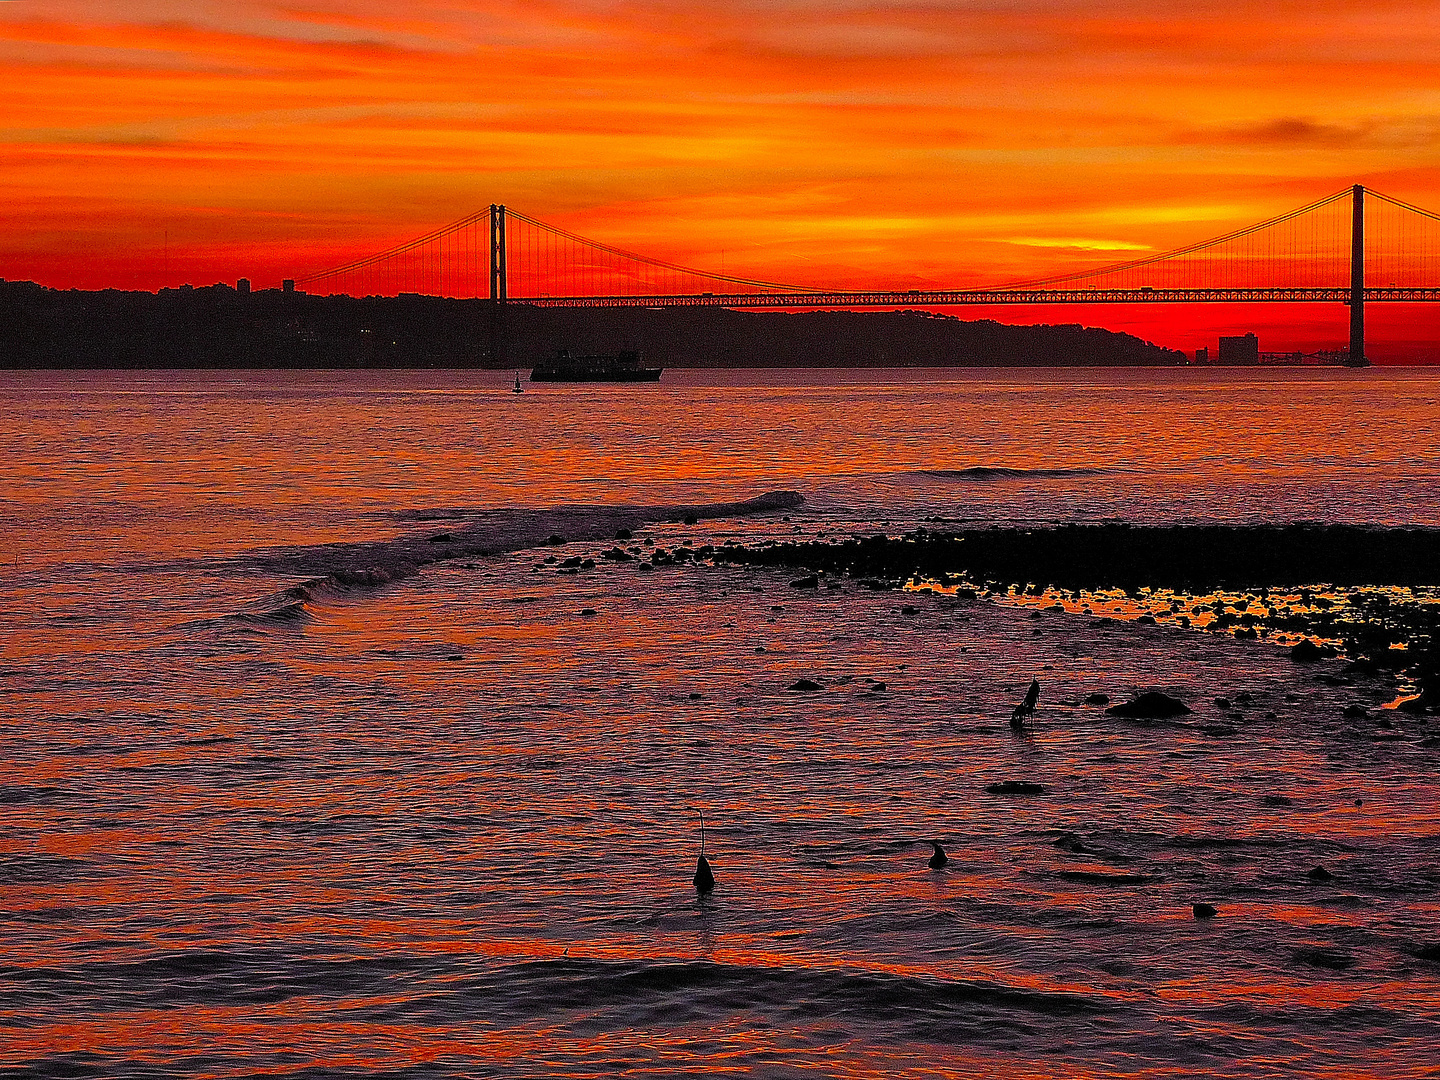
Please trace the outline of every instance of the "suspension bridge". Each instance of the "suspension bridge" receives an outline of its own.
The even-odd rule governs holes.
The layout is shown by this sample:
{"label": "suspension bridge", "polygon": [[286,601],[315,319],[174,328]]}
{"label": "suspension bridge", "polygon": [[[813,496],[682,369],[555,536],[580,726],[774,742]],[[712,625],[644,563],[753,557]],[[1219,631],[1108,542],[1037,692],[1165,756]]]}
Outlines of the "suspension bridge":
{"label": "suspension bridge", "polygon": [[1329,303],[1349,306],[1349,365],[1365,366],[1365,304],[1440,301],[1440,215],[1357,184],[1265,221],[1175,249],[1127,261],[984,288],[838,290],[765,281],[666,262],[584,237],[498,204],[408,242],[364,258],[294,279],[294,288],[356,296],[413,293],[555,307],[885,308],[1064,304]]}

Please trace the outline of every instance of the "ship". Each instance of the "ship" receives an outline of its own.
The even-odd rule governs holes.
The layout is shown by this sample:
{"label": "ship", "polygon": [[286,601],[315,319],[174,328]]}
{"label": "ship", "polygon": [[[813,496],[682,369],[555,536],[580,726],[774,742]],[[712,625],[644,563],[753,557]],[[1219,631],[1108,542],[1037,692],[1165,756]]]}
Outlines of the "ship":
{"label": "ship", "polygon": [[613,355],[607,354],[573,356],[566,350],[559,350],[554,358],[540,362],[533,369],[530,376],[532,382],[650,382],[659,381],[663,368],[643,366],[641,354],[635,351],[623,351]]}

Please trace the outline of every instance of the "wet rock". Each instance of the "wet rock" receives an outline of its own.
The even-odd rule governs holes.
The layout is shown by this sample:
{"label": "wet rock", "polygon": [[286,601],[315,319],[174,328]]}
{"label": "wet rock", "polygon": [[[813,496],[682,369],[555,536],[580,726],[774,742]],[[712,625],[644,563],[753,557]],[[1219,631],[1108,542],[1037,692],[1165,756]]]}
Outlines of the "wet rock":
{"label": "wet rock", "polygon": [[563,545],[565,542],[564,538],[558,534],[551,534],[546,541],[546,543],[552,546],[556,546]]}
{"label": "wet rock", "polygon": [[430,536],[427,542],[434,543],[449,543],[455,540],[454,534],[447,532]]}
{"label": "wet rock", "polygon": [[822,689],[821,685],[813,680],[802,678],[793,683],[788,689],[792,691],[807,692],[811,692],[818,691]]}
{"label": "wet rock", "polygon": [[595,616],[597,613],[596,609],[587,607],[581,610],[580,615],[584,617],[588,617]]}
{"label": "wet rock", "polygon": [[1053,841],[1053,846],[1065,851],[1076,854],[1084,853],[1088,850],[1079,836],[1071,832],[1064,832]]}
{"label": "wet rock", "polygon": [[1140,695],[1131,701],[1110,707],[1106,710],[1106,714],[1130,718],[1161,719],[1190,714],[1192,711],[1179,700],[1162,693],[1152,691]]}
{"label": "wet rock", "polygon": [[698,692],[692,692],[688,695],[688,699],[692,701],[701,700],[703,699],[703,695]]}
{"label": "wet rock", "polygon": [[463,660],[463,655],[459,654],[451,654],[444,657],[445,661],[458,661]]}
{"label": "wet rock", "polygon": [[1135,621],[1139,624],[1152,626],[1157,625],[1157,620],[1151,615],[1146,614],[1138,617]]}
{"label": "wet rock", "polygon": [[1231,703],[1229,699],[1225,697],[1215,697],[1213,700],[1213,704],[1218,708],[1224,710],[1229,710],[1231,707]]}
{"label": "wet rock", "polygon": [[918,609],[912,605],[904,605],[901,609],[902,615],[911,616],[918,614]]}
{"label": "wet rock", "polygon": [[1428,961],[1440,963],[1440,944],[1432,944],[1419,948],[1415,953],[1417,958]]}
{"label": "wet rock", "polygon": [[641,562],[636,569],[642,572],[654,571],[654,566],[649,562]]}
{"label": "wet rock", "polygon": [[1334,875],[1327,870],[1322,866],[1317,865],[1306,873],[1306,877],[1313,882],[1327,882],[1334,880]]}
{"label": "wet rock", "polygon": [[1038,783],[1019,781],[1004,781],[985,786],[984,790],[988,793],[996,795],[1026,795],[1043,794],[1047,791],[1044,786]]}
{"label": "wet rock", "polygon": [[684,516],[683,523],[687,525],[697,525],[699,520],[698,516],[692,514]]}
{"label": "wet rock", "polygon": [[1111,699],[1107,694],[1099,693],[1091,693],[1084,698],[1084,702],[1089,705],[1096,706],[1105,706],[1109,704]]}
{"label": "wet rock", "polygon": [[558,560],[556,556],[552,555],[546,557],[542,562],[547,565],[551,565],[555,564]]}
{"label": "wet rock", "polygon": [[559,565],[563,568],[579,568],[583,560],[579,555],[562,560]]}
{"label": "wet rock", "polygon": [[1218,914],[1217,910],[1213,905],[1206,903],[1196,903],[1192,905],[1192,912],[1195,919],[1206,919],[1213,918]]}
{"label": "wet rock", "polygon": [[1346,970],[1355,964],[1354,957],[1336,951],[1317,948],[1306,948],[1293,951],[1293,956],[1296,961],[1315,967],[1331,970]]}
{"label": "wet rock", "polygon": [[881,681],[877,681],[872,685],[871,690],[875,692],[884,691],[887,689],[887,683]]}
{"label": "wet rock", "polygon": [[1358,704],[1352,704],[1345,707],[1342,714],[1345,718],[1352,719],[1364,719],[1368,717],[1368,710],[1364,705]]}
{"label": "wet rock", "polygon": [[819,587],[819,579],[817,575],[811,575],[796,580],[792,580],[789,584],[791,588],[800,589],[815,589]]}
{"label": "wet rock", "polygon": [[1251,704],[1254,700],[1254,695],[1247,691],[1242,691],[1234,696],[1234,701],[1241,704]]}
{"label": "wet rock", "polygon": [[[1298,663],[1311,663],[1327,658],[1327,652],[1310,639],[1302,639],[1292,647],[1290,655],[1291,660]],[[1328,655],[1333,657],[1334,651],[1330,650]]]}
{"label": "wet rock", "polygon": [[632,531],[622,528],[616,531],[615,538],[617,540],[628,540],[632,539]]}
{"label": "wet rock", "polygon": [[1271,807],[1281,807],[1293,805],[1293,800],[1288,797],[1281,795],[1265,795],[1261,801],[1264,806]]}
{"label": "wet rock", "polygon": [[1381,717],[1375,721],[1376,727],[1385,730],[1393,730],[1394,726],[1392,722],[1385,718]]}

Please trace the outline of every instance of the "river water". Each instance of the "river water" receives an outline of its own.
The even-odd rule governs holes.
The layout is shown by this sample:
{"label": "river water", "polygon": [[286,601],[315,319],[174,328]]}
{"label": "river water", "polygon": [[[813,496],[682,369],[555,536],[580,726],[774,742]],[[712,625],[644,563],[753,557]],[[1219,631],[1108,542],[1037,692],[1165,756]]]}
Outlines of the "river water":
{"label": "river water", "polygon": [[[1440,1064],[1440,758],[1433,720],[1382,709],[1394,693],[1380,684],[1331,685],[1272,643],[926,594],[790,588],[791,573],[689,563],[648,569],[651,549],[993,522],[1302,520],[1440,526],[1440,370],[668,372],[658,386],[510,388],[509,372],[3,373],[0,406],[0,1075],[127,1076],[1434,1076]],[[800,492],[804,505],[757,514],[641,513],[631,562],[605,560],[619,507],[729,502],[779,489]],[[1158,726],[1123,721],[1082,700],[1153,689],[1181,696],[1196,715]],[[485,536],[484,552],[415,562],[439,534]],[[1006,721],[1033,676],[1044,688],[1031,733],[1016,737]],[[696,897],[697,813],[704,809],[716,891]],[[1038,796],[987,793],[1006,779],[1043,784]],[[944,870],[928,869],[931,839],[950,853]]]}

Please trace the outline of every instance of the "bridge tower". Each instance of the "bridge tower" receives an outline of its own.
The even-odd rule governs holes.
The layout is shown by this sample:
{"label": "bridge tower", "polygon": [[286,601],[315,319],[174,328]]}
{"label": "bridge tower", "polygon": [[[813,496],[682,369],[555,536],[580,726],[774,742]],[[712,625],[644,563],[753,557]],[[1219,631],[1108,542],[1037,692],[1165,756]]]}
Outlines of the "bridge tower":
{"label": "bridge tower", "polygon": [[490,207],[490,299],[497,304],[504,304],[507,298],[506,214],[506,206],[493,203]]}
{"label": "bridge tower", "polygon": [[1351,260],[1350,317],[1350,349],[1347,365],[1353,367],[1363,367],[1369,364],[1365,354],[1365,323],[1364,302],[1365,298],[1364,251],[1364,187],[1357,183],[1353,188]]}

